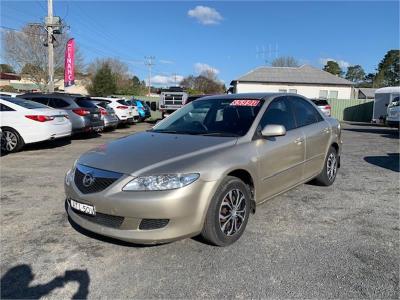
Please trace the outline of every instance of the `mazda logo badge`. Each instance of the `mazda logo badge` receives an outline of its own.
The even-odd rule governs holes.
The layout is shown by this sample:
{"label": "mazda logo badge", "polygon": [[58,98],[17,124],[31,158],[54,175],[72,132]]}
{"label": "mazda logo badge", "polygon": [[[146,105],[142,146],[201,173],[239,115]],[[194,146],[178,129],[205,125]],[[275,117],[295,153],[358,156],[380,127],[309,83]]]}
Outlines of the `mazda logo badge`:
{"label": "mazda logo badge", "polygon": [[86,187],[90,187],[95,181],[95,179],[91,173],[86,173],[88,174],[84,174],[86,175],[84,176],[82,181],[84,186]]}

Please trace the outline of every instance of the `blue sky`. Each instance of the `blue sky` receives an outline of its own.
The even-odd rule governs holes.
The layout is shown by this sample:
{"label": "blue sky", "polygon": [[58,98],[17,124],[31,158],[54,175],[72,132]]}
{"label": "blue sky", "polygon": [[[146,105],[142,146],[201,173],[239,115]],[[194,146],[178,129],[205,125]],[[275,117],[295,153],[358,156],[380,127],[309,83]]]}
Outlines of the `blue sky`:
{"label": "blue sky", "polygon": [[[143,79],[147,76],[147,69],[143,62],[145,55],[152,55],[156,56],[153,82],[168,84],[174,82],[174,73],[178,78],[209,68],[215,69],[220,79],[226,83],[273,58],[277,55],[288,55],[297,58],[299,62],[321,67],[324,59],[335,59],[343,66],[361,64],[367,72],[373,72],[388,49],[399,49],[399,2],[372,1],[362,2],[306,2],[302,1],[290,2],[244,2],[208,1],[204,2],[184,1],[179,2],[93,1],[62,1],[54,0],[55,14],[61,16],[70,27],[69,34],[76,39],[87,63],[97,57],[116,57],[128,63],[130,71]],[[39,22],[46,13],[47,0],[24,1],[1,1],[1,26],[19,29],[27,22]],[[261,51],[265,49],[264,59]]]}

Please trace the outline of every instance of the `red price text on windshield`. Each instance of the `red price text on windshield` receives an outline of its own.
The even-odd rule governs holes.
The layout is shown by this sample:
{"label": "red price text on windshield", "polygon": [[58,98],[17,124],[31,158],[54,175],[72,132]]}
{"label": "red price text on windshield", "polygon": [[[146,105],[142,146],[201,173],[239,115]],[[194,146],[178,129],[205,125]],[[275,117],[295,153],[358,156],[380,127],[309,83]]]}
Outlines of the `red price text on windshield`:
{"label": "red price text on windshield", "polygon": [[229,105],[234,106],[245,106],[254,107],[258,105],[260,101],[258,100],[241,100],[237,99],[230,103],[232,104]]}

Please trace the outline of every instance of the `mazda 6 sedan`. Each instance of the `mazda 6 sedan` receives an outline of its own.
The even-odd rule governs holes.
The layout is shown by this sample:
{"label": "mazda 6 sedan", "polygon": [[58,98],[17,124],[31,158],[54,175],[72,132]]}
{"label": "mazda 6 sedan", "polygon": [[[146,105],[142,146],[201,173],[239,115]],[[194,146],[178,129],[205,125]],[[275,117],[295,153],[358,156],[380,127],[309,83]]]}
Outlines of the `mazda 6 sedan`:
{"label": "mazda 6 sedan", "polygon": [[186,105],[148,131],[126,136],[93,149],[82,155],[66,175],[65,186],[68,216],[76,223],[87,230],[125,241],[144,244],[162,243],[200,234],[206,242],[219,246],[231,245],[243,234],[251,213],[255,213],[257,205],[298,185],[312,180],[320,185],[329,186],[334,182],[340,165],[341,139],[340,125],[337,120],[326,116],[308,99],[295,94],[265,93],[261,94],[240,94],[211,96],[198,99]]}

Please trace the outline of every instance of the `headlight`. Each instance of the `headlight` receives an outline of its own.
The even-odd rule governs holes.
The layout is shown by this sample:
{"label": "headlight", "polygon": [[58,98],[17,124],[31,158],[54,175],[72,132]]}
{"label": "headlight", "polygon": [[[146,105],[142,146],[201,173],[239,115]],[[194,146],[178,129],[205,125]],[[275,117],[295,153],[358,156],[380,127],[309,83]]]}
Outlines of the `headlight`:
{"label": "headlight", "polygon": [[123,191],[157,191],[177,189],[188,185],[192,183],[199,178],[200,175],[197,173],[192,173],[190,174],[171,174],[152,176],[141,176],[134,179],[128,183],[123,187]]}
{"label": "headlight", "polygon": [[74,174],[74,168],[70,170],[66,173],[65,180],[66,185],[70,186],[70,185],[73,180]]}

